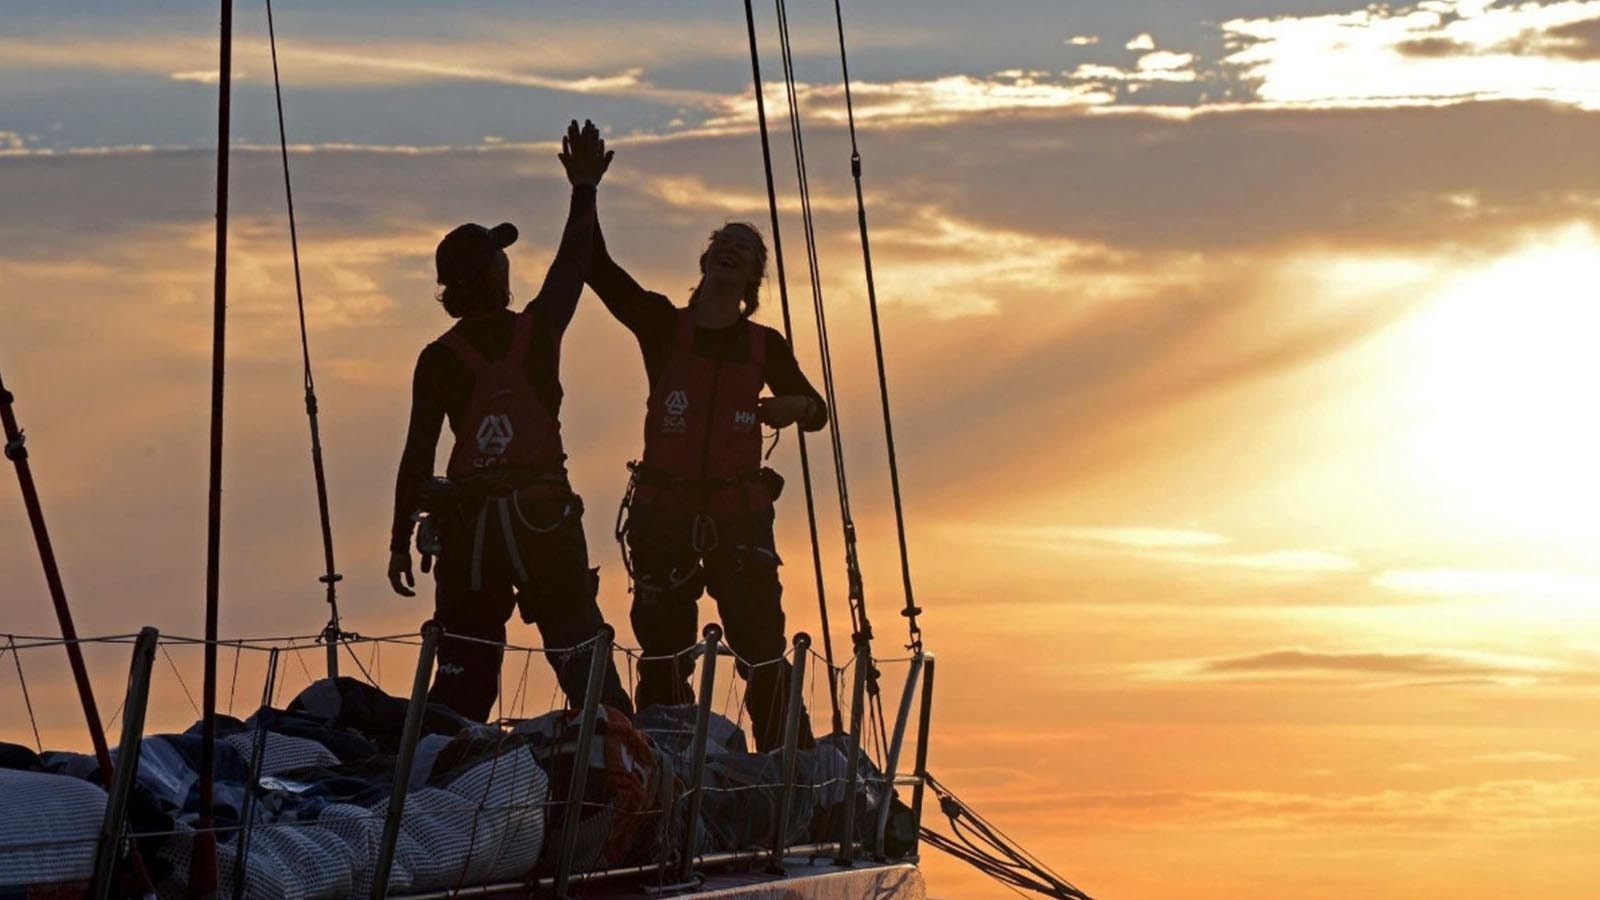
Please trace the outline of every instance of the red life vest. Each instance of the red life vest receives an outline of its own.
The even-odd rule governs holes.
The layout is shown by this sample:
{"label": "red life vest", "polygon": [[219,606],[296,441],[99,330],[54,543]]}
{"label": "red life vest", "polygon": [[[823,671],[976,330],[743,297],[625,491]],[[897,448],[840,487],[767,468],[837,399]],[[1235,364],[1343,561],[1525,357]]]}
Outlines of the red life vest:
{"label": "red life vest", "polygon": [[678,500],[693,500],[694,510],[730,516],[771,506],[771,498],[759,478],[762,454],[762,433],[756,407],[763,387],[767,332],[746,320],[742,324],[748,351],[745,360],[711,359],[694,353],[695,324],[691,309],[679,309],[673,348],[649,396],[645,426],[644,470],[653,477],[640,484],[641,501],[653,500],[650,481],[677,480],[683,484],[666,490]]}
{"label": "red life vest", "polygon": [[455,440],[446,473],[451,480],[461,479],[494,467],[547,470],[560,466],[564,458],[558,420],[550,414],[526,378],[524,363],[529,348],[532,322],[531,315],[518,313],[508,349],[502,360],[489,361],[454,327],[438,340],[454,352],[473,374],[472,392],[461,420],[451,422]]}

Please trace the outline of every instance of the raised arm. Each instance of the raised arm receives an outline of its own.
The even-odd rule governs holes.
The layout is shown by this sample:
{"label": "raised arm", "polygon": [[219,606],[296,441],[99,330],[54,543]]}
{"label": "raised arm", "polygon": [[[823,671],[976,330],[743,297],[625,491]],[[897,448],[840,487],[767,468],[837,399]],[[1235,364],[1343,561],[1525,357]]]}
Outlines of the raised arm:
{"label": "raised arm", "polygon": [[392,588],[401,596],[414,596],[415,581],[411,566],[410,543],[413,528],[412,515],[416,509],[419,490],[433,472],[434,457],[445,416],[444,404],[438,374],[438,346],[430,344],[420,355],[414,372],[411,409],[405,445],[396,477],[395,502],[392,524],[388,576]]}
{"label": "raised arm", "polygon": [[573,188],[568,217],[558,249],[538,294],[529,303],[526,309],[537,310],[547,318],[555,335],[561,335],[573,317],[586,277],[595,225],[595,189],[610,163],[612,154],[607,151],[596,127],[588,120],[580,131],[574,119],[562,141],[562,152],[558,154]]}
{"label": "raised arm", "polygon": [[662,295],[646,290],[610,257],[597,216],[593,234],[593,250],[588,273],[588,283],[609,311],[618,321],[643,340],[645,336],[663,332],[670,333],[675,309],[671,301]]}

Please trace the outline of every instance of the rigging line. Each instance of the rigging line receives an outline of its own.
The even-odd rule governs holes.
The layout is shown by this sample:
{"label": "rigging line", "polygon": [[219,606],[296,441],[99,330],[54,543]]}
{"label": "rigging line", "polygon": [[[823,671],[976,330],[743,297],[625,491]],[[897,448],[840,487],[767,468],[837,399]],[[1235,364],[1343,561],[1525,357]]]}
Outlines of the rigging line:
{"label": "rigging line", "polygon": [[232,674],[230,682],[230,690],[227,709],[227,713],[231,716],[233,714],[239,670],[240,661],[243,647],[241,643],[235,645],[235,652],[232,667]]}
{"label": "rigging line", "polygon": [[309,424],[311,453],[325,566],[325,573],[318,579],[326,586],[326,598],[330,611],[330,619],[324,633],[326,639],[337,640],[340,634],[336,584],[343,579],[336,567],[327,484],[320,434],[318,399],[316,393],[309,345],[295,211],[293,198],[272,4],[271,0],[265,0],[273,75],[282,168],[292,255],[300,340],[302,351],[305,406]]}
{"label": "rigging line", "polygon": [[949,819],[954,840],[923,827],[922,834],[934,845],[968,862],[996,878],[1009,879],[1014,883],[1048,896],[1074,900],[1089,900],[1085,894],[1006,834],[964,803],[929,772],[926,776],[927,783],[939,800],[940,809]]}
{"label": "rigging line", "polygon": [[363,676],[372,686],[381,688],[373,675],[363,663],[348,642],[341,641],[340,643],[344,648],[356,666]]}
{"label": "rigging line", "polygon": [[13,657],[21,691],[32,729],[36,742],[36,747],[41,754],[43,752],[42,743],[33,706],[22,666],[21,655],[16,648],[14,635],[8,635],[8,648],[0,648],[0,653],[8,649]]}
{"label": "rigging line", "polygon": [[126,697],[124,697],[107,722],[105,726],[107,730],[115,728],[116,724],[122,713],[126,704]]}
{"label": "rigging line", "polygon": [[809,187],[809,178],[799,113],[785,0],[776,0],[775,7],[778,19],[781,55],[790,124],[791,141],[796,162],[797,191],[801,206],[808,272],[817,327],[824,386],[828,404],[834,411],[830,440],[835,470],[835,478],[847,544],[854,544],[853,524],[844,461],[841,431],[838,426],[837,401],[830,342],[826,321],[825,304],[823,300]]}
{"label": "rigging line", "polygon": [[[856,531],[850,505],[846,465],[841,433],[831,349],[826,320],[826,310],[821,285],[808,173],[793,62],[793,55],[785,0],[775,0],[785,85],[805,239],[825,391],[833,417],[830,433],[844,542],[847,579],[847,594],[856,634],[870,646],[874,635],[867,611],[864,582],[860,566]],[[883,729],[882,699],[875,666],[869,666],[867,688],[872,717],[881,733]]]}
{"label": "rigging line", "polygon": [[301,646],[297,644],[290,644],[288,648],[294,655],[302,670],[306,678],[308,688],[319,680],[312,674],[301,652]]}
{"label": "rigging line", "polygon": [[195,701],[192,693],[188,688],[179,668],[171,656],[165,644],[160,644],[160,649],[163,656],[168,663],[176,679],[186,698],[197,715],[202,714],[199,706]]}
{"label": "rigging line", "polygon": [[[794,346],[792,321],[787,286],[768,128],[752,0],[744,0],[760,138],[785,338]],[[804,432],[797,432],[797,439],[803,477],[804,492],[825,658],[828,664],[833,732],[843,732],[844,724],[838,697],[838,688],[826,595],[809,455]]]}
{"label": "rigging line", "polygon": [[[924,826],[921,831],[920,836],[925,843],[971,865],[982,873],[988,875],[1017,896],[1026,897],[1016,885],[1020,876],[1007,870],[997,868],[984,856],[976,854],[949,838]],[[1043,894],[1046,889],[1041,885],[1036,889]],[[1029,890],[1035,890],[1034,885],[1028,884]]]}
{"label": "rigging line", "polygon": [[199,765],[199,813],[190,891],[196,897],[214,893],[217,886],[216,840],[212,833],[216,742],[217,635],[220,576],[221,521],[227,264],[227,228],[229,197],[229,142],[230,138],[233,10],[232,0],[220,0],[218,124],[214,290],[210,425],[207,563],[205,582],[205,629],[202,734]]}
{"label": "rigging line", "polygon": [[951,790],[929,773],[927,777],[930,785],[934,787],[937,793],[952,798],[961,808],[965,815],[977,825],[997,836],[1003,842],[1007,842],[1027,857],[1029,861],[1065,884],[1066,880],[1047,866],[1044,862],[1027,851],[1013,838],[956,797]]}
{"label": "rigging line", "polygon": [[830,446],[833,457],[836,484],[847,545],[847,566],[851,560],[850,549],[854,542],[853,525],[844,461],[841,431],[838,425],[837,400],[830,341],[826,323],[825,305],[822,294],[809,186],[809,177],[799,113],[786,8],[784,0],[776,0],[775,7],[778,19],[781,55],[790,124],[791,141],[796,162],[797,192],[800,200],[809,279],[818,334],[823,379],[827,402],[833,411],[833,426],[830,430]]}
{"label": "rigging line", "polygon": [[849,132],[851,143],[851,170],[854,183],[858,221],[881,401],[905,604],[902,615],[907,618],[910,637],[909,649],[919,652],[922,648],[922,636],[917,617],[922,611],[915,603],[904,518],[902,498],[885,363],[862,182],[862,162],[857,139],[842,10],[842,0],[834,0]]}

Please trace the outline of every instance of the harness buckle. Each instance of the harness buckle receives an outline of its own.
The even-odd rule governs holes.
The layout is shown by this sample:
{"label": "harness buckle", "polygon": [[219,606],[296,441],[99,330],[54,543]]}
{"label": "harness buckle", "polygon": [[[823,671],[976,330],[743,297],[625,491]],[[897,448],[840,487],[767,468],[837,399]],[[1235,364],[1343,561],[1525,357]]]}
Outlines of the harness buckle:
{"label": "harness buckle", "polygon": [[416,545],[421,557],[421,569],[425,574],[431,571],[434,558],[440,554],[442,543],[435,515],[419,511],[412,516],[413,521],[417,523]]}
{"label": "harness buckle", "polygon": [[24,432],[19,430],[16,438],[6,443],[4,447],[4,454],[7,459],[17,463],[26,460],[28,455],[25,445],[26,437]]}
{"label": "harness buckle", "polygon": [[708,514],[701,512],[695,514],[691,526],[691,546],[696,554],[703,556],[718,546],[719,539],[716,521]]}

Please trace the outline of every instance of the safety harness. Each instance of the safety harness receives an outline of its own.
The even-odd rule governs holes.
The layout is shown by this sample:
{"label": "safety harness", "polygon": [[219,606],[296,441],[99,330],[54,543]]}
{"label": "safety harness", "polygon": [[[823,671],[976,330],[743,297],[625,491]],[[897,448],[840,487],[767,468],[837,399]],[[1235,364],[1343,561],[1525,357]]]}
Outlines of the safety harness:
{"label": "safety harness", "polygon": [[626,539],[633,505],[657,505],[691,516],[691,547],[698,559],[720,546],[719,521],[770,509],[784,482],[774,470],[762,466],[762,431],[757,413],[767,355],[766,332],[744,319],[742,336],[748,350],[743,359],[712,359],[694,352],[695,324],[691,308],[678,309],[672,349],[661,372],[653,384],[647,408],[643,459],[629,462],[630,478],[618,511],[615,532],[630,579],[634,573]]}
{"label": "safety harness", "polygon": [[[455,327],[441,335],[438,342],[452,351],[473,374],[473,387],[463,416],[451,423],[455,439],[445,478],[430,478],[419,495],[417,543],[425,573],[442,547],[437,527],[447,515],[463,526],[471,518],[473,533],[469,581],[471,590],[481,589],[484,553],[491,516],[497,521],[516,580],[526,586],[531,580],[516,537],[513,519],[532,534],[553,532],[574,514],[576,501],[568,482],[558,422],[529,384],[523,369],[532,333],[532,317],[525,312],[517,314],[508,350],[500,360],[488,360]],[[524,501],[566,498],[562,513],[547,525],[530,521],[522,506]]]}

